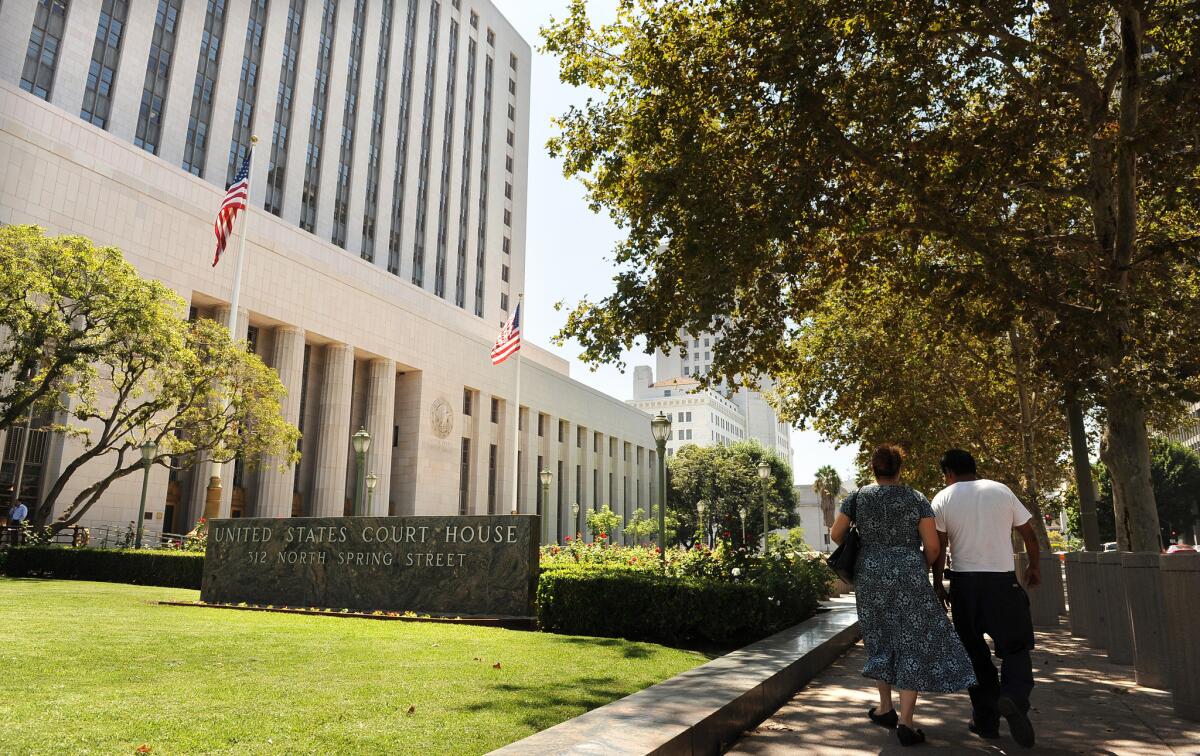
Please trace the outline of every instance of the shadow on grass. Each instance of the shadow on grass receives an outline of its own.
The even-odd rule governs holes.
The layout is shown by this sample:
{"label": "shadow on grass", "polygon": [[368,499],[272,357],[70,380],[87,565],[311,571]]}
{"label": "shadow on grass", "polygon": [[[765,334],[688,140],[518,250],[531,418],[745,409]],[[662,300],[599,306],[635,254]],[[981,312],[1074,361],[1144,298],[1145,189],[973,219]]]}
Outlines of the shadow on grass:
{"label": "shadow on grass", "polygon": [[651,651],[639,642],[613,638],[567,636],[562,639],[573,645],[611,648],[619,647],[623,657],[631,659],[642,659],[651,656]]}
{"label": "shadow on grass", "polygon": [[544,730],[580,713],[563,712],[564,708],[589,711],[624,697],[633,692],[618,686],[614,678],[590,677],[573,680],[564,680],[561,686],[547,689],[543,684],[525,685],[510,683],[495,683],[487,686],[495,695],[489,695],[485,701],[463,707],[465,711],[477,713],[512,707],[518,710],[517,718],[520,722],[536,731]]}

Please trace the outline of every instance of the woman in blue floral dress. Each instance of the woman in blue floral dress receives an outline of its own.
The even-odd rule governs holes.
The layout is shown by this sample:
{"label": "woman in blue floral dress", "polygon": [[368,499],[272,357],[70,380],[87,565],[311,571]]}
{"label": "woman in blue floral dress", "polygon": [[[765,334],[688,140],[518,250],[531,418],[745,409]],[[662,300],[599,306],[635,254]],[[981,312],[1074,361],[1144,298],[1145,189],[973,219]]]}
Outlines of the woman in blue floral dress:
{"label": "woman in blue floral dress", "polygon": [[[864,677],[876,680],[881,704],[867,712],[872,722],[896,730],[899,741],[906,746],[925,741],[924,732],[914,727],[913,718],[918,692],[959,692],[976,683],[971,662],[932,588],[927,567],[937,559],[939,546],[931,506],[924,495],[898,482],[904,453],[898,446],[882,445],[872,455],[872,466],[877,482],[851,494],[843,502],[831,531],[831,539],[840,544],[854,523],[862,539],[854,576],[857,609],[868,659],[863,670]],[[899,715],[893,707],[892,689],[900,695]]]}

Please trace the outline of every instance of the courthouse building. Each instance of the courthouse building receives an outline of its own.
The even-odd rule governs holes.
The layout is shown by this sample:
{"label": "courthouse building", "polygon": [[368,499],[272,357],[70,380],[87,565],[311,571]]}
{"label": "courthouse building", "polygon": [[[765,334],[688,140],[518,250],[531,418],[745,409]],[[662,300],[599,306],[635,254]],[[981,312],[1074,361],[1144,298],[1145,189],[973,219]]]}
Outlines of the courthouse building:
{"label": "courthouse building", "polygon": [[[361,426],[373,437],[365,468],[378,476],[372,514],[474,514],[510,511],[514,485],[521,512],[544,512],[546,538],[570,533],[570,506],[610,505],[622,514],[648,505],[655,462],[648,414],[570,379],[566,361],[524,342],[520,407],[513,407],[516,360],[492,367],[489,349],[524,283],[531,48],[487,0],[9,0],[0,4],[0,223],[39,224],[52,234],[77,233],[120,248],[142,274],[163,281],[189,302],[191,316],[227,320],[237,239],[215,268],[212,222],[225,190],[256,136],[237,334],[279,374],[288,391],[283,413],[302,430],[302,461],[287,473],[249,471],[240,464],[151,473],[146,525],[150,531],[185,532],[199,516],[210,475],[223,476],[222,515],[238,516],[337,515],[347,511],[356,474],[350,435]],[[30,502],[78,451],[73,440],[35,430],[22,494]],[[137,514],[140,476],[128,476],[91,509],[83,524],[128,523]],[[19,428],[3,442],[4,475],[12,479]],[[84,469],[61,498],[67,502],[90,481]],[[548,502],[543,502],[537,472],[554,473]],[[518,473],[512,473],[514,424],[519,422]]]}

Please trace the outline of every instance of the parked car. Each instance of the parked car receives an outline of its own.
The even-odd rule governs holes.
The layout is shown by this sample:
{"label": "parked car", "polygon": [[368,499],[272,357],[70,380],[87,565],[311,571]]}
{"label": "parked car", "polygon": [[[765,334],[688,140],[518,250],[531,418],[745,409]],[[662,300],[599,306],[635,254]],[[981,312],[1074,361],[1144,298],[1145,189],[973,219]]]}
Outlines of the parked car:
{"label": "parked car", "polygon": [[1118,551],[1118,542],[1108,542],[1103,544],[1103,551],[1108,552],[1114,551]]}
{"label": "parked car", "polygon": [[1194,546],[1184,543],[1177,543],[1172,545],[1168,548],[1166,553],[1171,554],[1185,552],[1194,552],[1197,550]]}

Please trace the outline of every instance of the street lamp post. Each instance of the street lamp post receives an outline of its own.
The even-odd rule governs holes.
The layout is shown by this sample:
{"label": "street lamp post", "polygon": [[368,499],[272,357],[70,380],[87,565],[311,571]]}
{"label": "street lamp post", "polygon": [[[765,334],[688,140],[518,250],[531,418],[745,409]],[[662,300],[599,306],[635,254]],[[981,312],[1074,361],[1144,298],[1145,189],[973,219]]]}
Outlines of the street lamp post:
{"label": "street lamp post", "polygon": [[359,516],[363,515],[363,500],[365,496],[365,459],[371,444],[371,437],[364,427],[360,427],[360,430],[355,433],[352,438],[352,443],[356,458],[356,481],[354,507],[354,515]]}
{"label": "street lamp post", "polygon": [[764,460],[759,463],[757,468],[759,477],[762,482],[762,496],[763,518],[764,531],[763,532],[763,553],[765,554],[767,550],[767,534],[769,530],[768,511],[767,481],[771,474],[771,465]]}
{"label": "street lamp post", "polygon": [[549,489],[552,479],[552,473],[547,469],[542,469],[539,473],[539,477],[542,489],[542,507],[538,513],[542,520],[543,542],[548,543],[549,541],[548,518],[543,514],[549,509]]}
{"label": "street lamp post", "polygon": [[366,475],[367,497],[367,513],[373,512],[373,495],[379,479],[379,476],[373,472]]}
{"label": "street lamp post", "polygon": [[741,506],[738,511],[741,522],[742,536],[743,548],[746,544],[746,520],[748,513],[746,506]]}
{"label": "street lamp post", "polygon": [[671,417],[664,414],[660,411],[651,421],[653,437],[656,443],[658,459],[659,527],[659,544],[661,561],[665,571],[666,564],[665,523],[666,488],[665,471],[665,446],[671,427]]}
{"label": "street lamp post", "polygon": [[151,463],[157,452],[156,444],[151,440],[147,439],[140,448],[144,471],[135,541],[135,548],[141,549],[142,545],[145,508],[148,484],[148,477]]}
{"label": "street lamp post", "polygon": [[582,529],[579,521],[580,507],[579,503],[574,503],[571,505],[572,521],[575,527],[575,536],[580,537],[582,533]]}
{"label": "street lamp post", "polygon": [[705,500],[702,499],[697,502],[697,508],[699,527],[705,545],[708,545],[708,532],[705,527],[704,517],[707,506]]}

